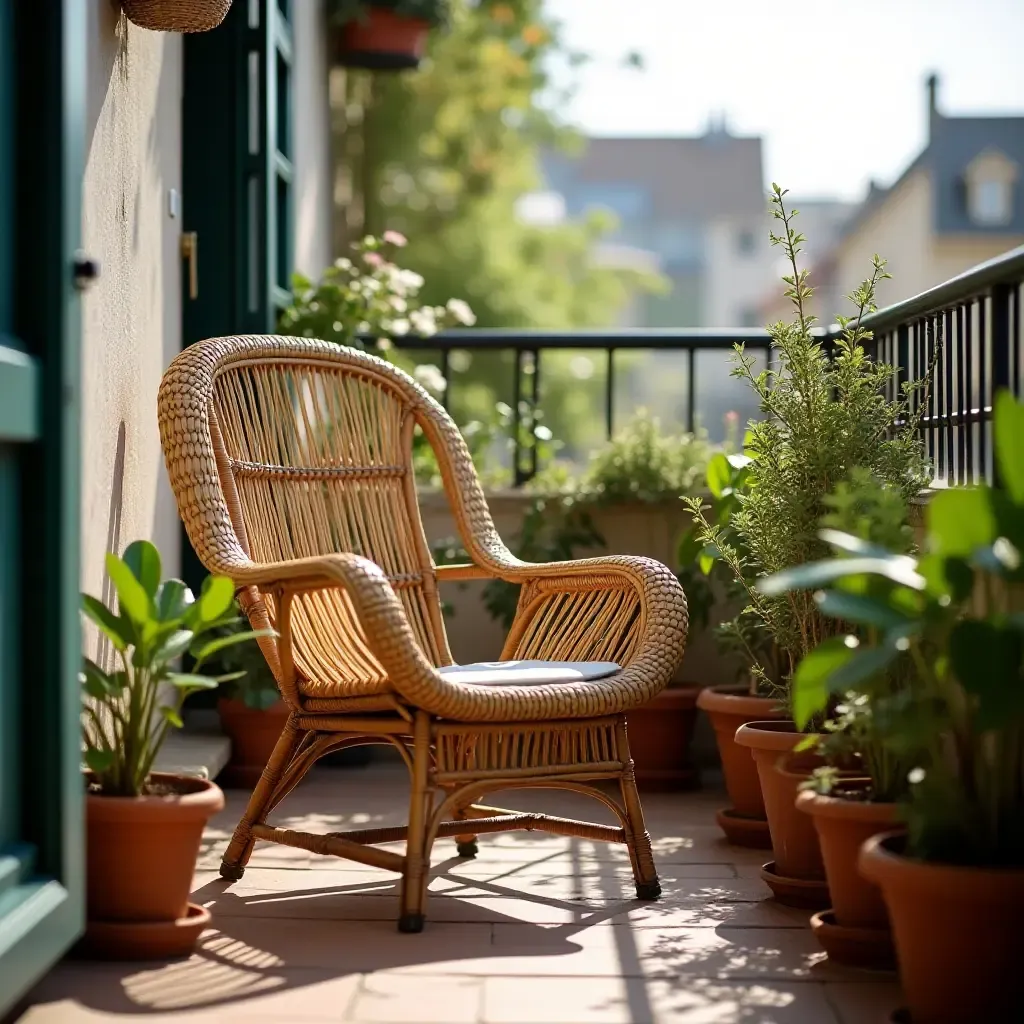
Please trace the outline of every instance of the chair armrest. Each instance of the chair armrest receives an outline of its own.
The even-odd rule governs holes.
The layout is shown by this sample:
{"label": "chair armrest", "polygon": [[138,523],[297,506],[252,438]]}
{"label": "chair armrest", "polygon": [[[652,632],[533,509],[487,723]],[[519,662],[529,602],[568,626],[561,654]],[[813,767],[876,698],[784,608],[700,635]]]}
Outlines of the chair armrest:
{"label": "chair armrest", "polygon": [[503,567],[502,577],[523,584],[518,610],[501,657],[506,658],[565,660],[611,660],[619,662],[648,700],[666,685],[682,660],[688,632],[688,612],[685,593],[674,573],[656,560],[634,556],[610,556],[573,561],[538,564],[521,563]]}

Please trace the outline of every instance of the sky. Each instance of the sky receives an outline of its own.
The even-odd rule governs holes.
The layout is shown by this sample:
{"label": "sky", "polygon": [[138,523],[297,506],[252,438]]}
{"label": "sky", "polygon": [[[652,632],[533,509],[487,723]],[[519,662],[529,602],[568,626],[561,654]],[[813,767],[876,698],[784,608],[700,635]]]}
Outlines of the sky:
{"label": "sky", "polygon": [[[562,23],[566,44],[594,58],[578,71],[578,92],[563,116],[590,135],[652,135],[701,134],[712,116],[724,115],[733,134],[763,136],[765,184],[775,180],[799,197],[861,199],[872,179],[883,186],[892,183],[926,143],[925,80],[930,72],[939,74],[939,109],[946,115],[1024,113],[1024,0],[792,0],[787,4],[748,0],[545,0],[547,11]],[[641,54],[646,68],[640,72],[623,66],[623,57],[632,50]]]}

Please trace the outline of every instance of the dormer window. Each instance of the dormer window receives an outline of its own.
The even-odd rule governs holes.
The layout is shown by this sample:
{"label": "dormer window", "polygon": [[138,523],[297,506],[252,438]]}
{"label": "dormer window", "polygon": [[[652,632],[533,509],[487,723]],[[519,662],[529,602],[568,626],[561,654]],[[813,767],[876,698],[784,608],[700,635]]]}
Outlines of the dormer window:
{"label": "dormer window", "polygon": [[965,176],[967,191],[968,213],[972,222],[981,227],[998,227],[1008,225],[1013,218],[1014,187],[1018,173],[1018,166],[1001,152],[988,150],[976,157],[968,167]]}

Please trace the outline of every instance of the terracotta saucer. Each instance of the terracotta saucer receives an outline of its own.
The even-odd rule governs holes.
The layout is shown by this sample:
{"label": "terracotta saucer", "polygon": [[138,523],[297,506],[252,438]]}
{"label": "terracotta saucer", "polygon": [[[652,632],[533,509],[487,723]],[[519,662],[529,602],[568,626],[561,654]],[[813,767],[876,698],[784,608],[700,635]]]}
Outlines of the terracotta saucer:
{"label": "terracotta saucer", "polygon": [[824,879],[808,879],[788,878],[775,873],[775,861],[770,861],[762,867],[761,878],[771,889],[776,899],[785,905],[816,910],[827,908],[831,901],[827,883]]}
{"label": "terracotta saucer", "polygon": [[768,823],[766,819],[748,817],[740,814],[730,807],[716,811],[716,822],[725,834],[727,841],[733,845],[757,849],[771,849],[771,839]]}
{"label": "terracotta saucer", "polygon": [[815,914],[810,919],[811,929],[831,961],[846,965],[877,970],[895,971],[896,967],[895,954],[891,934],[888,930],[840,926],[836,923],[833,910],[829,909]]}
{"label": "terracotta saucer", "polygon": [[186,916],[174,921],[142,922],[120,921],[88,921],[85,934],[75,951],[86,957],[107,960],[145,960],[168,959],[190,955],[201,933],[211,924],[211,915],[208,909],[189,902]]}

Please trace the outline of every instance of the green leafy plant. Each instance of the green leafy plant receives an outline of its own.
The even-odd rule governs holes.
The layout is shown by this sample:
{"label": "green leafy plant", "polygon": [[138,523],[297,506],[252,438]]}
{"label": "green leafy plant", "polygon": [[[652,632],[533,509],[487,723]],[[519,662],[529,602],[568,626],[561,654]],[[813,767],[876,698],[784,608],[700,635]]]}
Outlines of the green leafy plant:
{"label": "green leafy plant", "polygon": [[[219,648],[206,659],[205,666],[208,672],[225,680],[220,692],[224,697],[241,701],[253,710],[264,710],[277,703],[281,696],[277,682],[259,645],[235,642]],[[229,638],[238,636],[247,639],[257,635],[249,631],[248,620],[234,602],[231,613],[224,624],[212,628],[211,635],[218,638]]]}
{"label": "green leafy plant", "polygon": [[339,25],[354,20],[365,19],[368,9],[377,8],[391,11],[408,18],[423,20],[434,26],[447,24],[451,16],[451,0],[331,0],[328,10],[328,16],[331,23]]}
{"label": "green leafy plant", "polygon": [[[527,508],[516,546],[516,555],[528,561],[545,562],[573,559],[581,549],[605,548],[605,540],[593,523],[592,513],[595,509],[628,502],[652,503],[676,500],[702,477],[711,450],[704,434],[662,435],[656,419],[641,411],[593,456],[586,470],[578,478],[555,465],[531,483],[539,493]],[[486,586],[483,599],[490,614],[507,628],[513,621],[518,600],[518,587],[495,580]],[[695,619],[699,621],[702,591],[696,586],[687,593]],[[708,589],[703,608],[709,608],[712,597]]]}
{"label": "green leafy plant", "polygon": [[797,212],[785,207],[785,191],[775,184],[770,198],[783,231],[771,234],[771,242],[784,250],[792,271],[783,278],[795,314],[792,321],[769,325],[774,367],[755,373],[755,360],[737,345],[734,375],[747,382],[758,397],[763,418],[751,424],[745,441],[747,488],[737,495],[738,506],[728,514],[728,530],[694,511],[703,540],[724,561],[748,598],[747,616],[766,630],[778,659],[775,667],[756,661],[751,670],[766,686],[786,688],[801,657],[839,629],[807,593],[766,594],[755,586],[756,579],[821,557],[827,549],[817,534],[828,496],[859,467],[893,490],[909,518],[909,501],[927,484],[928,472],[917,430],[925,402],[913,402],[929,378],[903,383],[898,401],[886,400],[886,389],[897,375],[893,367],[871,361],[863,347],[873,336],[862,324],[864,316],[873,310],[876,285],[888,276],[884,260],[874,256],[870,275],[850,297],[856,314],[837,317],[841,334],[829,348],[816,332],[815,319],[805,311],[811,293],[807,269],[800,269],[798,258],[805,240],[792,225]]}
{"label": "green leafy plant", "polygon": [[419,297],[425,279],[414,271],[398,267],[393,253],[406,245],[406,238],[397,232],[386,231],[380,239],[369,236],[352,246],[352,256],[340,258],[315,283],[300,273],[293,276],[293,303],[280,314],[279,330],[284,334],[320,339],[344,345],[362,347],[364,339],[373,338],[386,352],[390,338],[412,333],[425,338],[454,325],[470,326],[476,321],[468,304],[459,299],[449,299],[445,306],[424,304]]}
{"label": "green leafy plant", "polygon": [[[1024,867],[1024,559],[1024,451],[1018,441],[1024,434],[1024,407],[1005,391],[996,398],[994,420],[996,459],[1002,483],[999,487],[957,488],[936,493],[926,511],[927,549],[920,558],[893,552],[846,533],[827,529],[820,535],[836,556],[796,567],[762,581],[761,588],[770,595],[810,594],[817,607],[841,627],[840,634],[825,639],[804,658],[793,680],[796,712],[804,721],[838,694],[863,696],[889,749],[912,764],[905,807],[909,855],[931,861],[978,866]],[[885,677],[900,664],[910,665],[902,686],[891,687]]]}
{"label": "green leafy plant", "polygon": [[[240,672],[213,676],[203,671],[208,660],[229,647],[267,634],[247,630],[217,637],[213,632],[232,621],[234,586],[228,577],[210,576],[205,581],[198,600],[180,579],[163,580],[159,551],[149,541],[137,541],[128,546],[122,558],[108,553],[105,566],[117,593],[119,611],[113,612],[95,597],[82,594],[82,610],[114,648],[116,667],[108,670],[87,657],[82,661],[84,762],[92,773],[98,793],[110,796],[137,796],[146,792],[153,764],[170,727],[181,727],[181,706],[188,694],[239,678]],[[176,666],[186,652],[195,659],[190,672],[180,672]]]}

